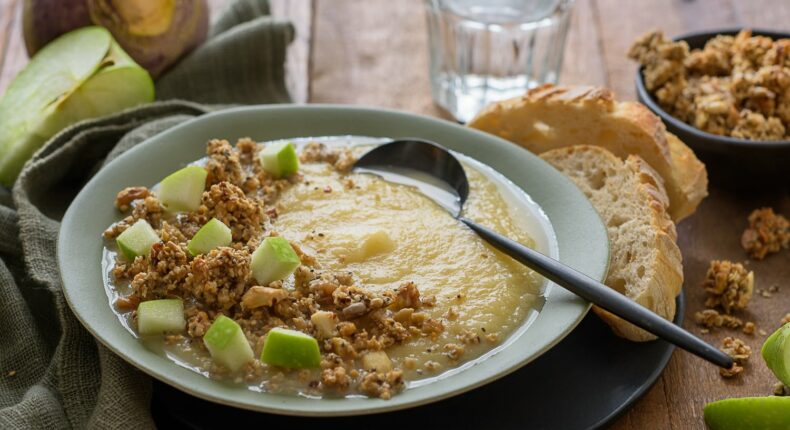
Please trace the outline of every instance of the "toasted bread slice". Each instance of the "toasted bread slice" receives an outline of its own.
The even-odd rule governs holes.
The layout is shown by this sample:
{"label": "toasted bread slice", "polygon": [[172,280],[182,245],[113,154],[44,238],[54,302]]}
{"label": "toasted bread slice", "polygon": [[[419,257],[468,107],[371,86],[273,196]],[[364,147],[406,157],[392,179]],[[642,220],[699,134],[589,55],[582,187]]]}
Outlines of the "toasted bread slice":
{"label": "toasted bread slice", "polygon": [[[676,233],[675,226],[666,211],[668,201],[661,179],[651,167],[638,156],[630,155],[623,161],[607,150],[596,146],[573,146],[544,152],[541,157],[569,177],[591,201],[605,222],[610,241],[610,266],[605,284],[667,319],[673,320],[676,308],[675,299],[680,292],[683,281],[682,260],[680,251],[676,244]],[[634,341],[654,340],[655,336],[595,306],[594,311],[609,324],[618,335]]]}
{"label": "toasted bread slice", "polygon": [[669,135],[660,119],[640,103],[632,102],[616,102],[612,92],[604,88],[581,86],[563,87],[547,84],[528,91],[526,95],[491,104],[484,109],[470,122],[469,126],[494,134],[518,144],[537,154],[559,148],[580,144],[600,146],[610,151],[623,160],[631,154],[638,155],[660,174],[664,181],[670,202],[669,213],[673,220],[677,221],[694,212],[701,201],[707,194],[707,174],[704,166],[687,146],[674,136]]}

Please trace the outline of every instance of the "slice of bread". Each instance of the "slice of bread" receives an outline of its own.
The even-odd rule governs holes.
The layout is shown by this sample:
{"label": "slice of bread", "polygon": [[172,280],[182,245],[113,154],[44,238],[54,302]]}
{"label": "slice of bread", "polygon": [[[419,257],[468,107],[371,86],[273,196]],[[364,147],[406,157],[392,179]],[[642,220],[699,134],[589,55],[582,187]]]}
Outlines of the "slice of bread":
{"label": "slice of bread", "polygon": [[[569,177],[590,200],[605,222],[610,240],[610,265],[605,284],[667,319],[673,320],[676,308],[675,299],[680,292],[683,281],[682,260],[680,251],[676,244],[676,233],[675,226],[666,211],[668,201],[661,179],[651,167],[638,156],[632,155],[622,160],[602,147],[583,145],[557,149],[542,153],[541,157]],[[616,334],[634,341],[654,340],[655,336],[595,306],[594,311],[610,325]]]}
{"label": "slice of bread", "polygon": [[616,102],[612,92],[604,88],[583,86],[561,87],[548,84],[530,90],[523,96],[491,104],[484,109],[470,122],[469,126],[494,134],[518,144],[537,154],[559,148],[581,144],[601,146],[623,159],[632,154],[638,155],[660,174],[664,181],[670,201],[669,212],[673,220],[677,221],[694,212],[702,199],[707,195],[707,174],[705,167],[688,147],[675,137],[668,134],[661,120],[644,106],[635,102]]}

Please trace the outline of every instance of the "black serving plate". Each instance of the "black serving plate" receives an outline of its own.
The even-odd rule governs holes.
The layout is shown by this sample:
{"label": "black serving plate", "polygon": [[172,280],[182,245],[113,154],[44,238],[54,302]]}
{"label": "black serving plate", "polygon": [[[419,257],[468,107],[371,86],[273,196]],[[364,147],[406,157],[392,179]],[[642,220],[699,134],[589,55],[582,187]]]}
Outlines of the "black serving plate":
{"label": "black serving plate", "polygon": [[[240,428],[296,429],[309,428],[368,428],[367,422],[387,423],[386,428],[410,429],[419,423],[437,423],[437,428],[522,429],[589,429],[600,428],[610,423],[627,409],[651,387],[668,363],[675,347],[665,342],[634,343],[616,337],[598,317],[590,313],[569,336],[549,351],[523,368],[499,380],[467,393],[435,403],[406,410],[375,415],[335,418],[305,418],[258,413],[213,403],[193,397],[156,380],[151,404],[153,416],[159,428],[213,429]],[[682,324],[685,301],[682,295],[678,298],[675,324]]]}
{"label": "black serving plate", "polygon": [[[790,141],[753,141],[711,134],[700,130],[675,118],[662,109],[645,88],[641,68],[636,73],[637,99],[662,119],[668,131],[676,135],[684,142],[706,163],[712,182],[719,183],[738,188],[747,188],[756,185],[786,187],[790,178]],[[691,33],[675,37],[676,41],[685,40],[691,49],[703,48],[706,42],[717,35],[736,35],[740,29],[721,30]],[[765,30],[754,29],[751,34],[769,37],[773,39],[790,38],[790,33]]]}

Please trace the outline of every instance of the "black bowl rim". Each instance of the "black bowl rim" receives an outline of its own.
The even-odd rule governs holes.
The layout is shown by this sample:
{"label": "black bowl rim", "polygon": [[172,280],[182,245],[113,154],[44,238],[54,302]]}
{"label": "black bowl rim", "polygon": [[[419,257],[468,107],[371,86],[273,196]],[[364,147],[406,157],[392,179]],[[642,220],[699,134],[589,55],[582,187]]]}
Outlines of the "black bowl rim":
{"label": "black bowl rim", "polygon": [[[660,107],[653,97],[645,87],[642,73],[644,67],[640,66],[636,73],[636,87],[639,99],[665,122],[684,132],[705,140],[705,145],[713,142],[735,147],[741,147],[747,145],[753,148],[765,148],[790,147],[790,140],[764,141],[744,139],[718,135],[703,131],[674,117]],[[734,35],[745,28],[730,28],[726,29],[690,32],[674,37],[674,41],[686,40],[691,38],[704,37],[709,40],[718,35]],[[790,38],[790,33],[772,30],[752,28],[752,34],[770,37],[774,39],[781,38]]]}

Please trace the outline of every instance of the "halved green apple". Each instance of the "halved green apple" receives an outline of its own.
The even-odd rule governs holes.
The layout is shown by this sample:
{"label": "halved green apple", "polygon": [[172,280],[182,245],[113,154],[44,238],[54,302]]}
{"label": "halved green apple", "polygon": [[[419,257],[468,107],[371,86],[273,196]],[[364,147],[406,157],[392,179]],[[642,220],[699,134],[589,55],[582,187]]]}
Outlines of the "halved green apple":
{"label": "halved green apple", "polygon": [[268,143],[259,155],[262,168],[276,178],[279,178],[290,175],[298,171],[299,164],[297,155],[293,143],[289,142]]}
{"label": "halved green apple", "polygon": [[203,340],[214,361],[226,367],[230,370],[235,372],[245,365],[245,364],[254,359],[254,354],[250,345],[240,326],[234,320],[221,314],[212,324],[204,335]]}
{"label": "halved green apple", "polygon": [[286,239],[282,237],[267,237],[253,253],[250,266],[253,276],[260,284],[265,286],[274,281],[281,280],[292,274],[301,263],[300,259]]}
{"label": "halved green apple", "polygon": [[208,174],[205,168],[193,165],[185,167],[169,175],[161,181],[157,194],[164,207],[169,211],[173,212],[184,211],[194,211],[200,206],[201,200],[205,187],[207,175]]}
{"label": "halved green apple", "polygon": [[116,239],[117,246],[124,257],[133,261],[135,257],[148,254],[153,245],[161,240],[157,233],[146,220],[140,219],[121,233]]}
{"label": "halved green apple", "polygon": [[28,65],[14,78],[0,102],[0,183],[11,187],[27,159],[51,137],[64,128],[81,120],[102,116],[154,100],[154,85],[149,74],[132,60],[113,39],[106,29],[99,27],[85,27],[66,34],[53,41],[35,55]]}
{"label": "halved green apple", "polygon": [[142,335],[149,335],[162,334],[166,332],[176,333],[184,331],[186,323],[184,316],[184,308],[182,300],[178,299],[161,299],[141,302],[138,306],[137,311],[137,316],[138,332]]}
{"label": "halved green apple", "polygon": [[265,338],[264,345],[261,355],[261,360],[265,363],[287,368],[314,368],[320,366],[320,351],[316,339],[306,334],[299,331],[277,327],[270,330]]}
{"label": "halved green apple", "polygon": [[232,236],[231,229],[226,225],[216,218],[212,218],[195,234],[188,244],[188,250],[194,256],[200,254],[207,253],[213,249],[218,247],[229,246],[232,241]]}

